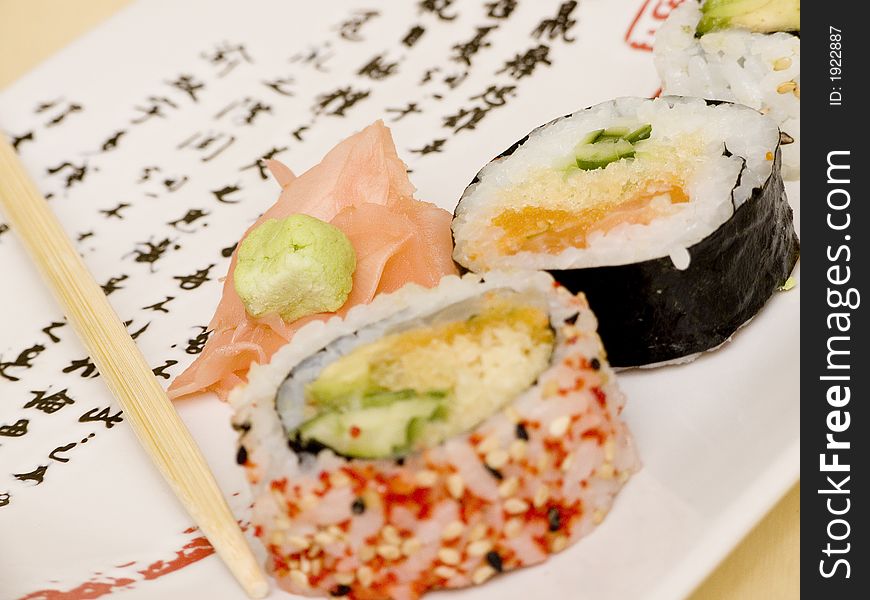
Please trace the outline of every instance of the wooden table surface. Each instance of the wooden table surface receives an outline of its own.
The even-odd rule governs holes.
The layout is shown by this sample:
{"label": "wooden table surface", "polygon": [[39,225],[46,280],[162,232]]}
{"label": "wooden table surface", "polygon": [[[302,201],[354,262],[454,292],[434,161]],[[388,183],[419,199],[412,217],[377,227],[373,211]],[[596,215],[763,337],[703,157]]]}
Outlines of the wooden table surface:
{"label": "wooden table surface", "polygon": [[[800,483],[791,490],[691,596],[689,600],[789,600],[799,598]],[[0,90],[17,78],[108,17],[124,5],[129,0],[0,0]]]}

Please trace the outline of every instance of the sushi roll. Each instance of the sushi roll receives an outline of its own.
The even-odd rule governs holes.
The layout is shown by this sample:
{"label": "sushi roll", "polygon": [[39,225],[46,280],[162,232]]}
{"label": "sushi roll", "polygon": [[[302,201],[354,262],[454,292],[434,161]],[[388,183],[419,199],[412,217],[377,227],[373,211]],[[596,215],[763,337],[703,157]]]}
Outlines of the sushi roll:
{"label": "sushi roll", "polygon": [[473,273],[496,269],[546,270],[573,292],[584,291],[597,318],[611,365],[625,367],[681,361],[720,345],[759,311],[771,294],[785,283],[798,257],[798,243],[780,173],[779,129],[773,120],[745,106],[689,98],[666,97],[657,99],[623,98],[601,104],[558,119],[533,131],[483,168],[461,198],[453,217],[454,261]]}
{"label": "sushi roll", "polygon": [[800,168],[800,0],[687,0],[672,12],[657,32],[654,47],[654,59],[662,84],[663,93],[723,100],[747,105],[768,115],[778,123],[783,133],[783,174],[786,179],[799,179]]}
{"label": "sushi roll", "polygon": [[538,563],[588,534],[605,517],[618,491],[639,466],[630,436],[620,415],[624,402],[596,332],[596,321],[582,295],[573,295],[546,274],[449,275],[433,290],[411,285],[351,310],[345,318],[309,324],[266,365],[253,365],[248,383],[229,395],[240,440],[238,457],[254,490],[253,527],[269,553],[267,567],[282,588],[294,593],[368,599],[414,599],[430,589],[478,585],[499,573]]}

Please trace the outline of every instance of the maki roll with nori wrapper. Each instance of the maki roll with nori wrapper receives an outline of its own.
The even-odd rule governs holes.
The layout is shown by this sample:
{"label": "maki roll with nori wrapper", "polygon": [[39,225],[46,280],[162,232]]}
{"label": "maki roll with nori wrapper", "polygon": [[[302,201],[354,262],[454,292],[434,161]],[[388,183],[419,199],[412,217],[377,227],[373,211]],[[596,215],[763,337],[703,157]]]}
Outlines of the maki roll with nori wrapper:
{"label": "maki roll with nori wrapper", "polygon": [[682,360],[720,345],[759,311],[771,294],[785,283],[798,258],[799,246],[780,173],[779,129],[774,121],[745,106],[691,98],[669,97],[655,99],[623,98],[593,106],[540,127],[483,168],[465,192],[454,214],[455,262],[476,273],[494,269],[546,270],[572,291],[583,291],[599,320],[599,331],[613,366],[640,366]]}
{"label": "maki roll with nori wrapper", "polygon": [[545,273],[447,276],[432,290],[412,285],[351,310],[345,319],[308,325],[266,365],[251,367],[249,383],[230,394],[245,467],[254,492],[253,527],[268,551],[268,567],[282,588],[297,594],[344,596],[357,599],[414,599],[428,590],[480,584],[499,573],[538,563],[589,533],[606,516],[617,492],[639,466],[631,439],[620,415],[624,401],[595,330],[596,320],[582,295],[572,295]]}

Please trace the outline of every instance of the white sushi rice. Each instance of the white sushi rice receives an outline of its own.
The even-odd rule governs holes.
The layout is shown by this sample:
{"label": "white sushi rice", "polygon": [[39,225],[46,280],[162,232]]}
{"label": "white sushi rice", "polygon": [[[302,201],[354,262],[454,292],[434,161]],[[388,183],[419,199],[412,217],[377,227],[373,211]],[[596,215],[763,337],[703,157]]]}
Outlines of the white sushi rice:
{"label": "white sushi rice", "polygon": [[654,60],[663,84],[663,94],[704,97],[743,104],[766,113],[779,124],[782,131],[795,139],[794,143],[783,146],[783,176],[787,179],[799,179],[800,173],[800,37],[782,32],[769,34],[757,33],[736,29],[711,32],[697,38],[694,33],[701,18],[701,4],[695,0],[687,0],[673,11],[657,32],[654,48]]}
{"label": "white sushi rice", "polygon": [[[688,248],[706,238],[733,215],[771,175],[780,134],[775,121],[748,107],[733,104],[709,105],[700,98],[665,97],[656,99],[621,98],[588,108],[535,130],[513,154],[489,163],[478,175],[479,181],[468,187],[459,204],[453,224],[455,242],[454,259],[473,271],[522,267],[529,269],[562,269],[620,265],[669,256],[677,268],[684,269],[689,265]],[[685,185],[690,201],[673,205],[674,211],[647,224],[624,223],[610,229],[589,234],[586,248],[569,247],[557,254],[525,251],[510,255],[498,249],[502,231],[490,222],[505,209],[517,208],[510,192],[535,173],[549,169],[570,157],[577,143],[592,130],[622,125],[633,126],[646,123],[652,124],[652,135],[645,143],[655,159],[644,158],[639,151],[637,158],[618,161],[594,172],[605,176],[611,171],[630,180],[632,163],[639,167],[646,161],[664,174],[688,165],[690,172]],[[560,200],[529,197],[528,204],[538,206]],[[686,140],[691,140],[695,149],[686,155]],[[566,177],[587,177],[586,171]],[[566,176],[553,172],[554,179]]]}

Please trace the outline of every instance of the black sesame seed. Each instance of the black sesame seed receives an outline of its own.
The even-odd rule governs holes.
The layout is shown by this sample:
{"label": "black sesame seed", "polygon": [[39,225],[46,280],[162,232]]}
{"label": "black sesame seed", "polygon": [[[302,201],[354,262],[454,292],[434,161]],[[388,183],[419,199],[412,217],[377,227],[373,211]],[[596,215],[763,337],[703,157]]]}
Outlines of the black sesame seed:
{"label": "black sesame seed", "polygon": [[244,446],[240,446],[236,456],[236,460],[237,464],[242,465],[246,464],[248,458],[248,454],[246,449]]}
{"label": "black sesame seed", "polygon": [[493,468],[488,465],[484,465],[488,472],[496,479],[500,481],[503,480],[504,476],[499,470]]}
{"label": "black sesame seed", "polygon": [[335,586],[330,593],[331,596],[336,597],[345,596],[349,594],[351,590],[350,586],[342,584]]}
{"label": "black sesame seed", "polygon": [[399,457],[395,459],[395,463],[399,466],[404,466],[405,462],[405,457]]}
{"label": "black sesame seed", "polygon": [[592,358],[590,362],[591,367],[595,370],[599,370],[601,368],[601,364],[599,359],[597,358]]}
{"label": "black sesame seed", "polygon": [[296,434],[288,439],[288,447],[297,454],[309,454],[316,455],[321,451],[328,447],[314,439],[307,440],[303,440],[297,431]]}
{"label": "black sesame seed", "polygon": [[549,531],[554,532],[559,530],[561,526],[561,515],[557,507],[552,507],[548,509],[547,516]]}
{"label": "black sesame seed", "polygon": [[575,314],[566,319],[565,318],[565,323],[572,325],[576,323],[577,319],[578,319],[579,313],[575,313]]}
{"label": "black sesame seed", "polygon": [[237,424],[236,423],[232,424],[232,428],[237,431],[247,432],[251,429],[251,425],[248,421],[243,423]]}
{"label": "black sesame seed", "polygon": [[359,515],[364,513],[366,509],[365,501],[361,497],[357,497],[351,504],[351,509],[354,514]]}
{"label": "black sesame seed", "polygon": [[528,431],[523,423],[517,423],[515,430],[515,434],[517,438],[522,440],[529,441],[529,436]]}
{"label": "black sesame seed", "polygon": [[495,571],[499,572],[503,572],[503,562],[501,557],[497,551],[491,551],[486,554],[486,559],[488,563]]}

